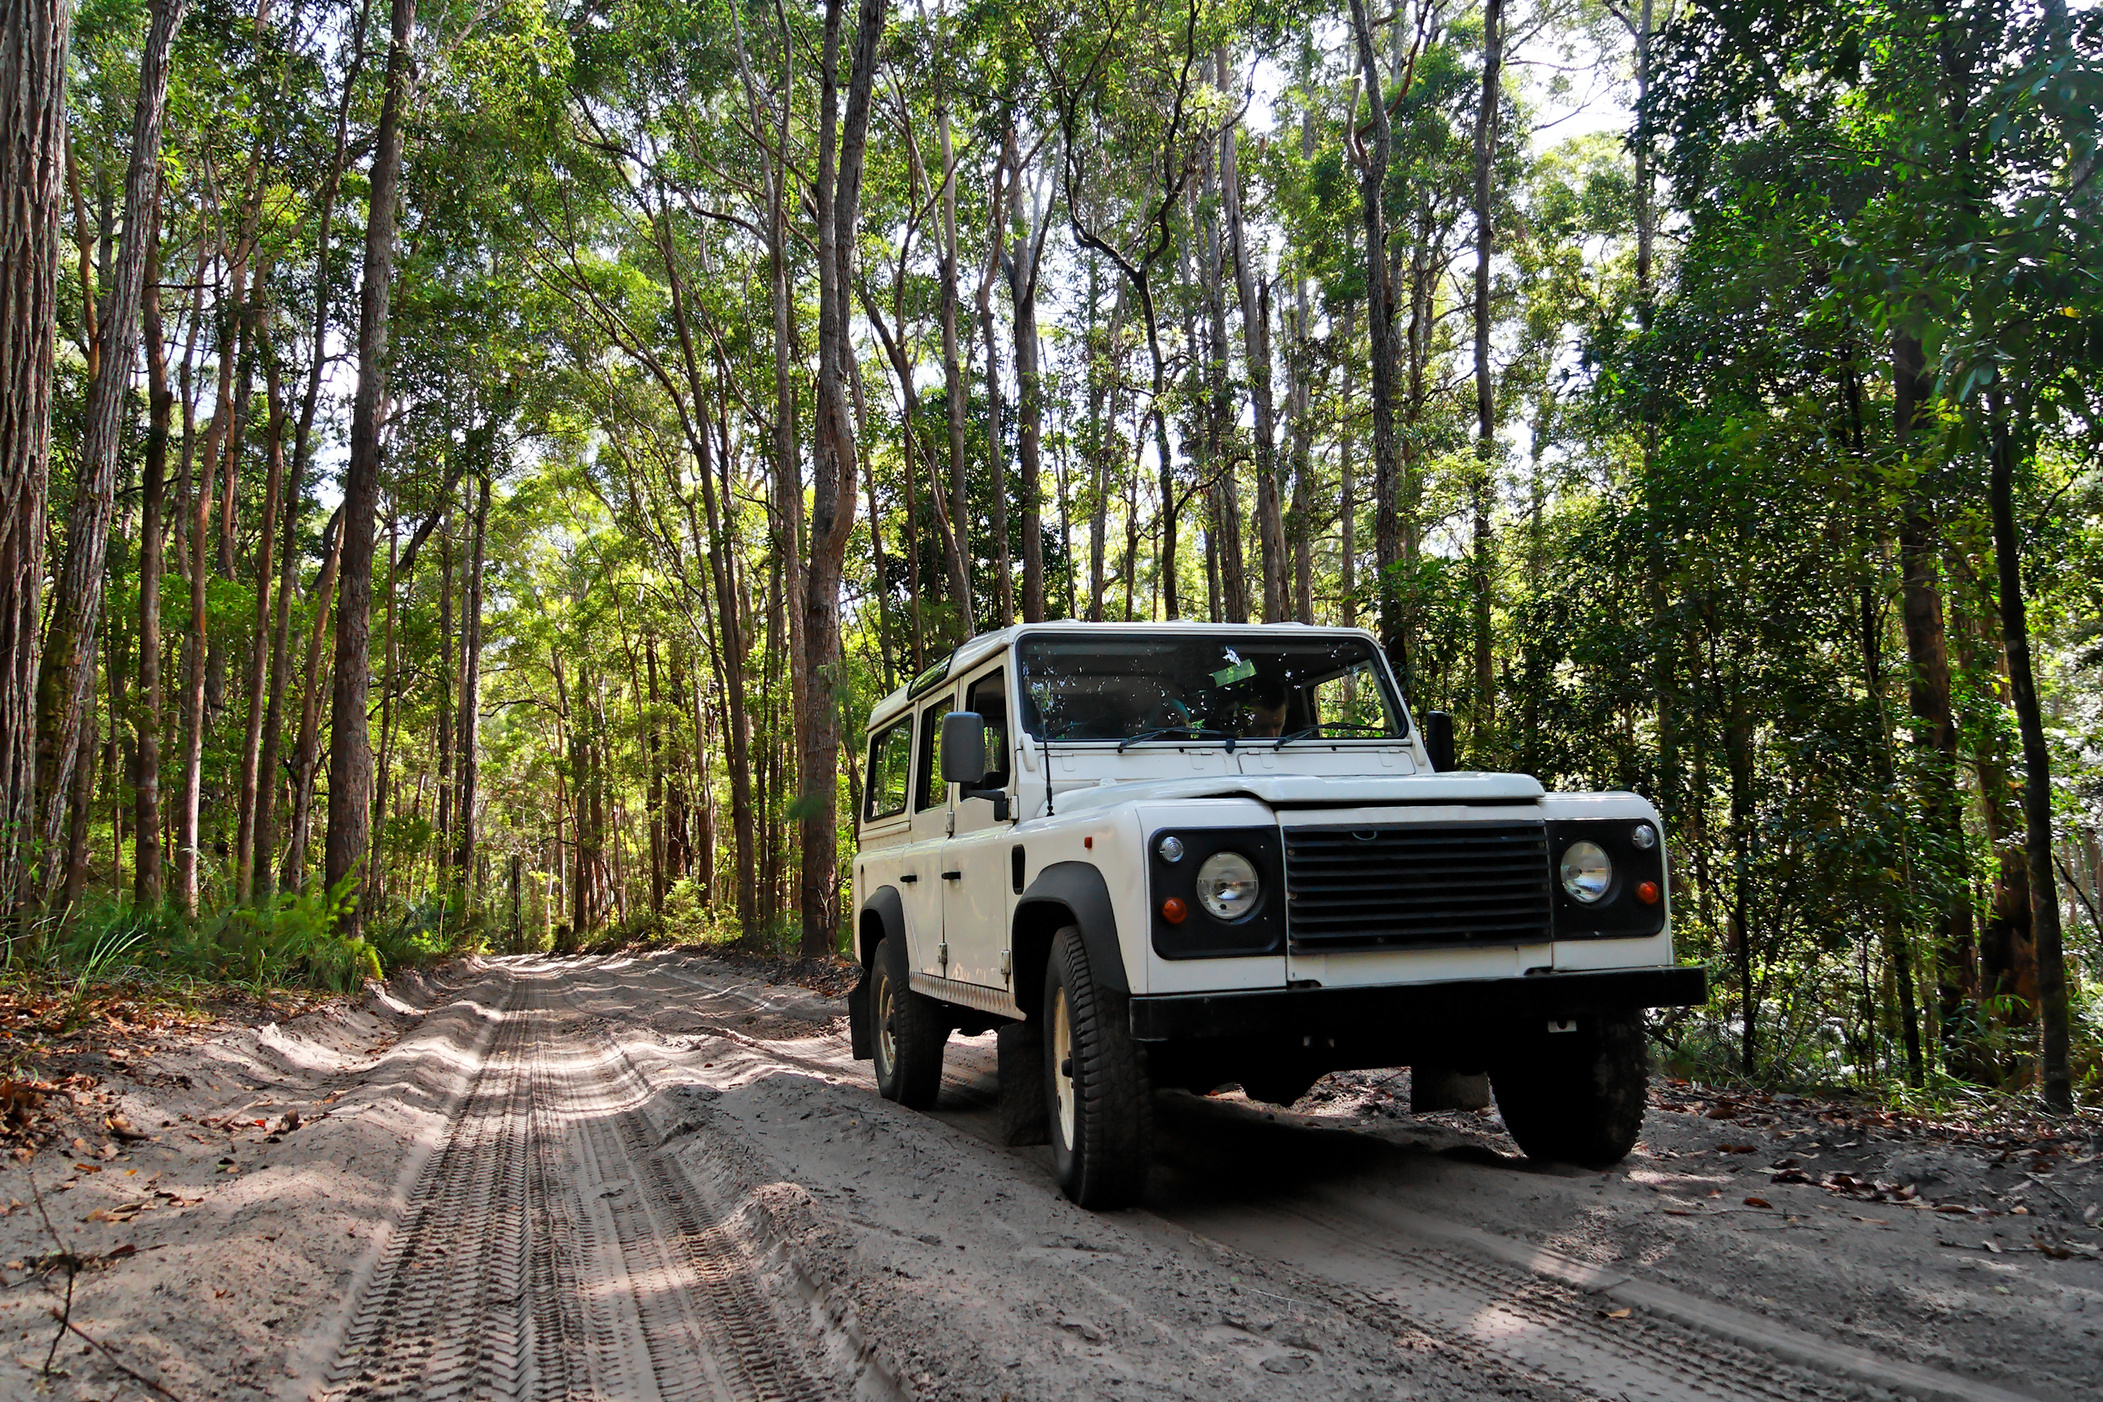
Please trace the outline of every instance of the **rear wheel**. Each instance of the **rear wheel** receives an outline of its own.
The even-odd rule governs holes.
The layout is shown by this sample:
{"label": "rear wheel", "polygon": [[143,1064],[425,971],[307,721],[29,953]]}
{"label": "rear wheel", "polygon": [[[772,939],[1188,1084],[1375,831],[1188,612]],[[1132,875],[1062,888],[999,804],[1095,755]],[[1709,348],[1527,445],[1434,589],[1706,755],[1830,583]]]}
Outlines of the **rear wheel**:
{"label": "rear wheel", "polygon": [[1055,937],[1047,971],[1045,1001],[1047,1108],[1055,1176],[1068,1198],[1091,1210],[1121,1207],[1136,1201],[1144,1189],[1151,1153],[1152,1097],[1144,1050],[1131,1038],[1126,997],[1098,986],[1077,928],[1067,927]]}
{"label": "rear wheel", "polygon": [[914,1109],[932,1108],[936,1101],[941,1080],[943,1053],[950,1029],[939,1004],[909,988],[906,952],[900,943],[888,937],[880,941],[872,959],[870,1010],[876,1078],[881,1096]]}
{"label": "rear wheel", "polygon": [[1566,1162],[1596,1169],[1608,1168],[1628,1155],[1640,1132],[1646,1101],[1648,1064],[1642,1011],[1577,1018],[1574,1030],[1551,1033],[1545,1023],[1536,1023],[1516,1034],[1491,1074],[1497,1105],[1507,1127],[1528,1158]]}

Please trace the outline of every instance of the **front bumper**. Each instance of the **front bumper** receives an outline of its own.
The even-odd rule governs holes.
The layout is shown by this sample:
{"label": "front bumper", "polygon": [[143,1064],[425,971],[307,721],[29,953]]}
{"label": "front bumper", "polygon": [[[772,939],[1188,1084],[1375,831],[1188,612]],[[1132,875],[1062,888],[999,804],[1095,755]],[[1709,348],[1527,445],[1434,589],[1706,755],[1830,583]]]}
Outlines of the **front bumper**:
{"label": "front bumper", "polygon": [[1579,1015],[1706,1003],[1707,971],[1698,965],[1544,974],[1510,978],[1344,988],[1308,988],[1144,996],[1129,1000],[1134,1039],[1146,1042],[1261,1036],[1377,1036],[1405,1029],[1414,1036],[1443,1033],[1463,1035],[1517,1020],[1558,1020]]}

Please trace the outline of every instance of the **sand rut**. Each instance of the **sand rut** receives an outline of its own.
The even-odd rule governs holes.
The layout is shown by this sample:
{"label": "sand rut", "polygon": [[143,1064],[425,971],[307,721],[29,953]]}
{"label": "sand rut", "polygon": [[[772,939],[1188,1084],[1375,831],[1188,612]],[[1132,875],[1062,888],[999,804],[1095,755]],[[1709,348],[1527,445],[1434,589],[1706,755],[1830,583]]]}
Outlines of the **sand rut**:
{"label": "sand rut", "polygon": [[506,973],[499,1031],[443,1148],[431,1161],[353,1318],[330,1375],[331,1398],[661,1398],[669,1402],[818,1402],[838,1396],[832,1384],[807,1369],[788,1330],[758,1290],[756,1254],[736,1232],[730,1211],[657,1149],[663,1134],[645,1108],[649,1090],[604,1032],[570,1008],[551,978],[520,970]]}

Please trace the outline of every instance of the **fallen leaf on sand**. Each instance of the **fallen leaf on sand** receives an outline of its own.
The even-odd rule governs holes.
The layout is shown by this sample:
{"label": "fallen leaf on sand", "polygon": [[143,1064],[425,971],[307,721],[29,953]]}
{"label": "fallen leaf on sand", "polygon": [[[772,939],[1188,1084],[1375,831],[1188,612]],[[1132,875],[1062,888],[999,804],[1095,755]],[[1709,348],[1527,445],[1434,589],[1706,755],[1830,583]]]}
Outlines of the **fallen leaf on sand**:
{"label": "fallen leaf on sand", "polygon": [[1749,1196],[1744,1199],[1744,1205],[1762,1209],[1771,1209],[1772,1205],[1768,1200],[1755,1196]]}
{"label": "fallen leaf on sand", "polygon": [[1615,1320],[1631,1318],[1632,1311],[1630,1308],[1624,1307],[1602,1312],[1604,1318]]}

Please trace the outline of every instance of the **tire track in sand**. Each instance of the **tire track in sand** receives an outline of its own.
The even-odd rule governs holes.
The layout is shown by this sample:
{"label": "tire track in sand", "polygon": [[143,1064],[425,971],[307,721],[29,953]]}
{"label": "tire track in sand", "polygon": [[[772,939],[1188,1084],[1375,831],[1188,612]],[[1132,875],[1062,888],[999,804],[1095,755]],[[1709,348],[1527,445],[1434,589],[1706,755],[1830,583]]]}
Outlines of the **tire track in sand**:
{"label": "tire track in sand", "polygon": [[660,1399],[664,1402],[833,1402],[838,1390],[808,1368],[756,1285],[756,1266],[724,1208],[691,1182],[659,1145],[645,1102],[650,1090],[602,1030],[576,1026],[547,996],[548,976],[508,971],[496,1036],[443,1146],[426,1168],[351,1321],[328,1378],[331,1398]]}

